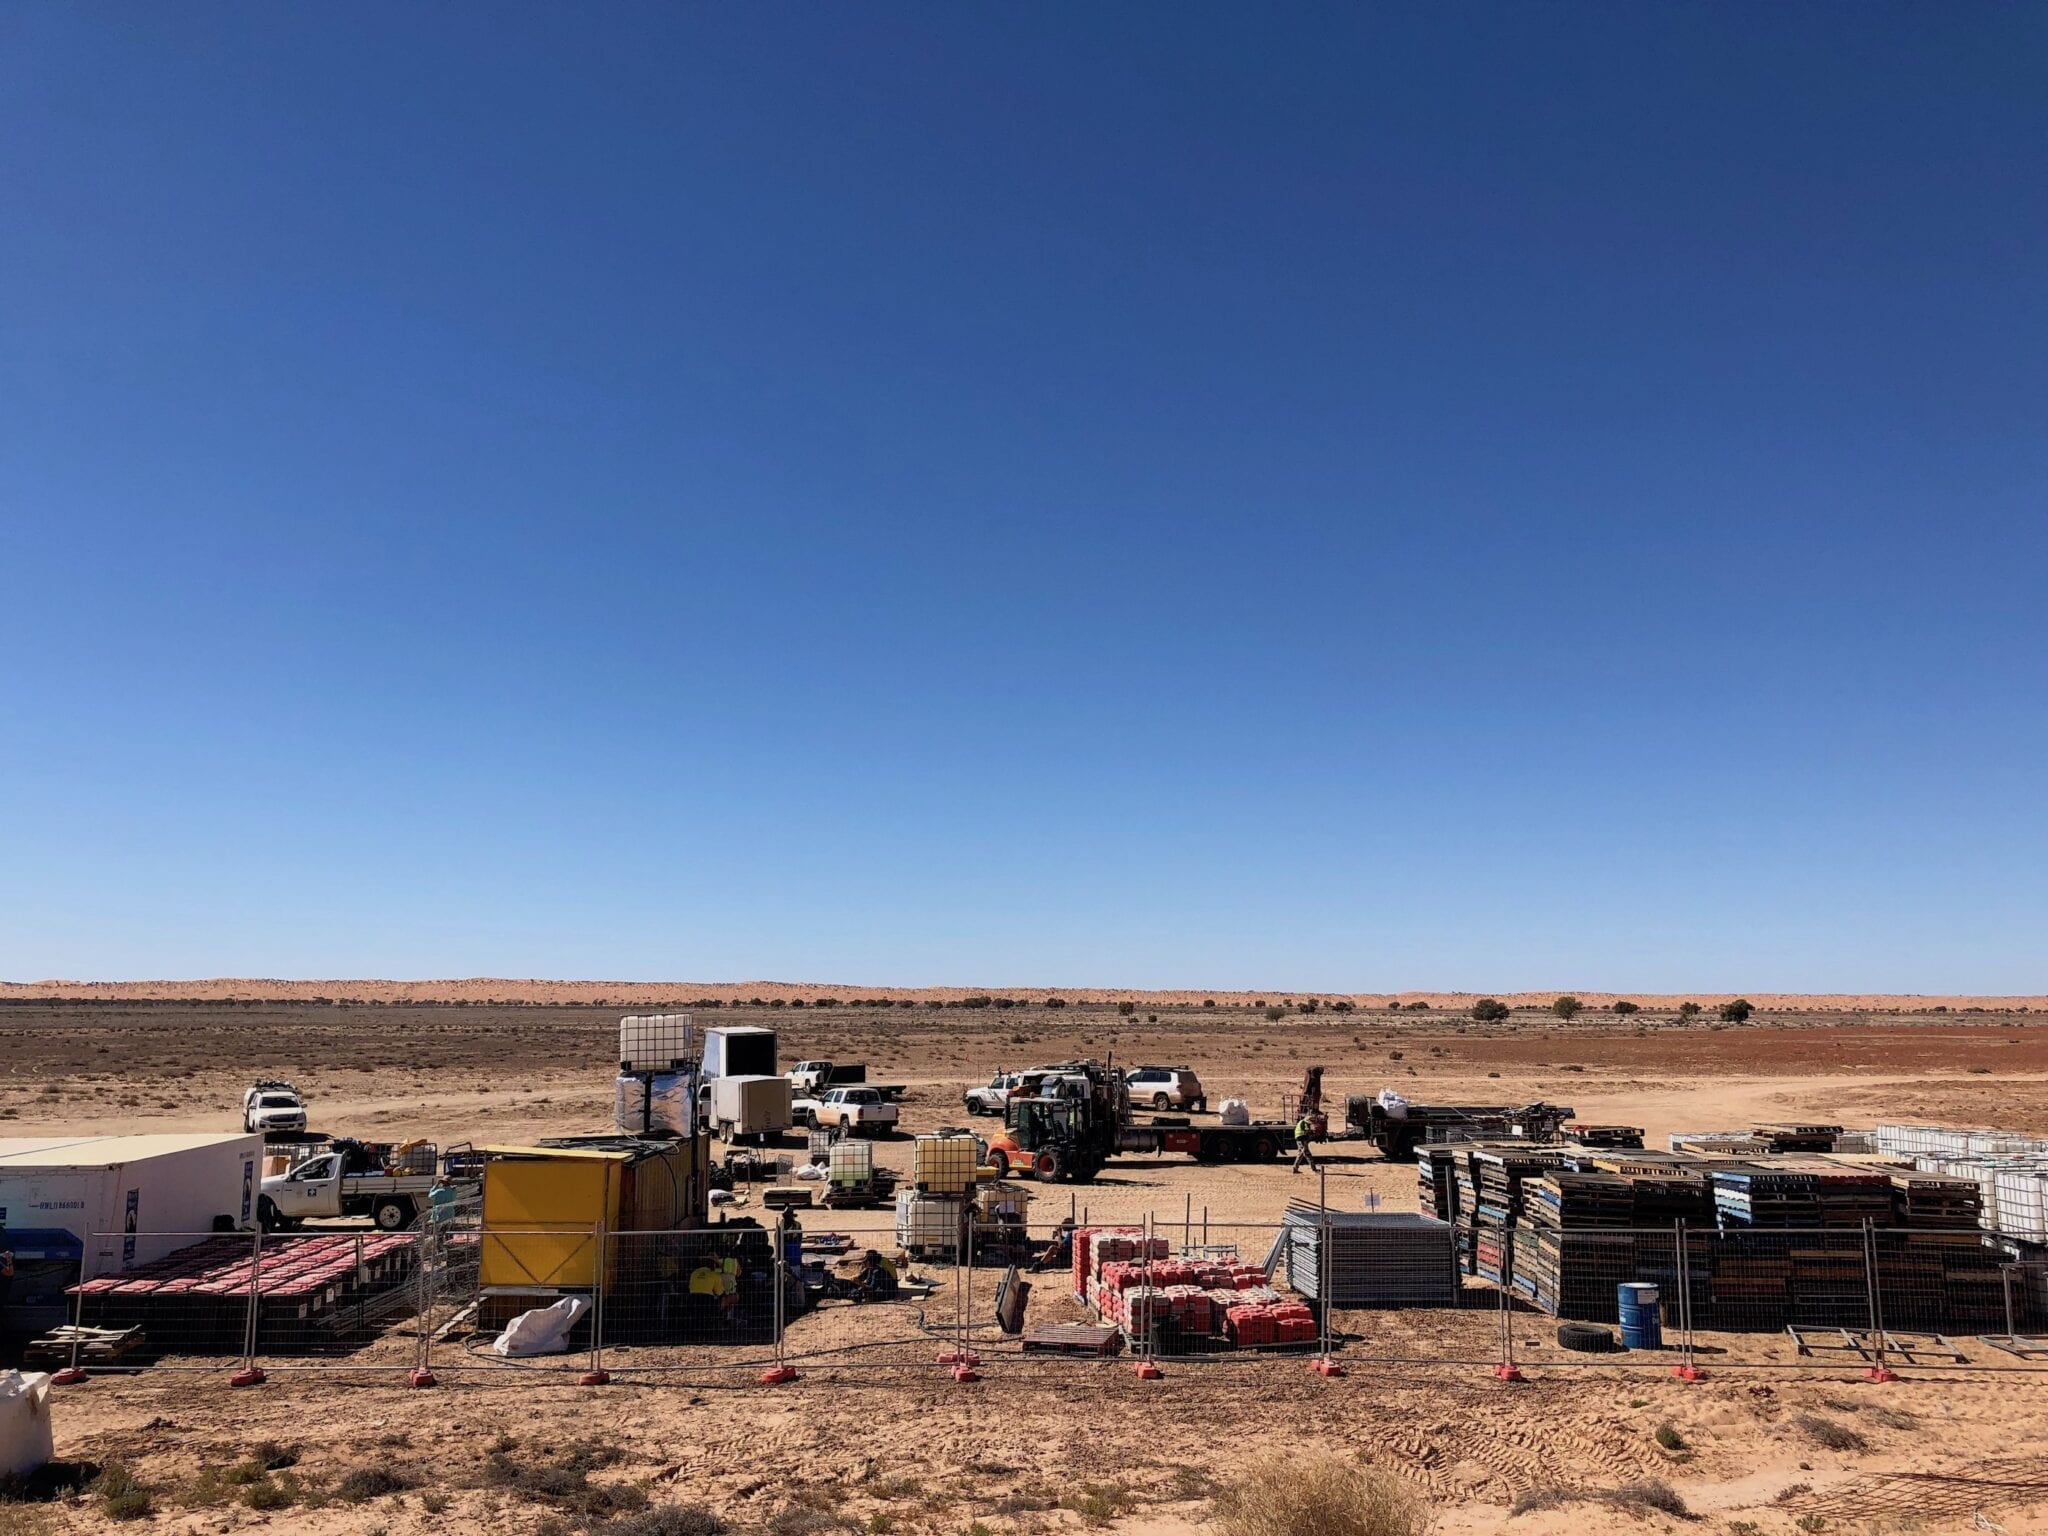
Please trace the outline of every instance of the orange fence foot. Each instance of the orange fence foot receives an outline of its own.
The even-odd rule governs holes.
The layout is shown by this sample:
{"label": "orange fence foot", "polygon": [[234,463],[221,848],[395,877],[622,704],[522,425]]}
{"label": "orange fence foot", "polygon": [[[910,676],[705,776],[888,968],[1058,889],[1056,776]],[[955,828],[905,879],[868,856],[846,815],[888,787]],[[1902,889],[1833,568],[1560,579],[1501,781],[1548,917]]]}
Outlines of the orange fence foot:
{"label": "orange fence foot", "polygon": [[1310,1369],[1326,1378],[1339,1378],[1345,1375],[1344,1367],[1334,1360],[1326,1356],[1314,1358],[1310,1363]]}
{"label": "orange fence foot", "polygon": [[263,1384],[267,1379],[267,1374],[262,1368],[252,1366],[236,1372],[228,1379],[231,1387],[245,1387]]}
{"label": "orange fence foot", "polygon": [[1162,1378],[1163,1373],[1158,1366],[1149,1360],[1141,1360],[1136,1364],[1134,1373],[1139,1380],[1157,1380]]}
{"label": "orange fence foot", "polygon": [[1493,1369],[1493,1373],[1497,1380],[1508,1383],[1519,1383],[1524,1382],[1526,1378],[1518,1367],[1512,1364],[1497,1364]]}
{"label": "orange fence foot", "polygon": [[1865,1373],[1866,1379],[1874,1383],[1893,1383],[1899,1380],[1898,1376],[1886,1366],[1876,1365],[1867,1369]]}
{"label": "orange fence foot", "polygon": [[579,1385],[589,1387],[608,1385],[612,1379],[608,1371],[599,1369],[582,1373],[579,1378]]}
{"label": "orange fence foot", "polygon": [[1695,1365],[1689,1364],[1681,1364],[1673,1367],[1671,1373],[1674,1378],[1687,1382],[1697,1382],[1703,1380],[1705,1376],[1705,1372]]}
{"label": "orange fence foot", "polygon": [[79,1383],[88,1379],[88,1373],[84,1368],[72,1366],[63,1368],[54,1373],[51,1378],[53,1385],[69,1385]]}
{"label": "orange fence foot", "polygon": [[795,1368],[786,1364],[777,1364],[761,1372],[757,1379],[761,1385],[777,1385],[792,1382],[798,1379],[798,1373]]}
{"label": "orange fence foot", "polygon": [[944,1365],[953,1365],[971,1367],[979,1365],[979,1355],[968,1348],[939,1353],[936,1357],[936,1363]]}
{"label": "orange fence foot", "polygon": [[423,1368],[416,1368],[408,1373],[408,1380],[410,1385],[415,1388],[431,1388],[438,1384],[436,1375],[430,1370]]}
{"label": "orange fence foot", "polygon": [[980,1379],[970,1360],[964,1359],[954,1365],[951,1374],[953,1380],[957,1383],[972,1383]]}

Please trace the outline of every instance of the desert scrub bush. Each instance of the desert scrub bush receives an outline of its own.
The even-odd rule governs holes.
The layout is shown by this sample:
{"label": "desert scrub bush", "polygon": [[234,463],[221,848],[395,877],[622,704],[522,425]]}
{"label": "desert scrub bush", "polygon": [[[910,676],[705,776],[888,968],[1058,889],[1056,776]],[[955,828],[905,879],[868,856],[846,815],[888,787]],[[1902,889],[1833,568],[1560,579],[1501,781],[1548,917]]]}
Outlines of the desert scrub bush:
{"label": "desert scrub bush", "polygon": [[1263,1011],[1263,1017],[1270,1022],[1277,1022],[1285,1016],[1285,1009],[1277,1006],[1268,1006]]}
{"label": "desert scrub bush", "polygon": [[414,1485],[412,1479],[397,1468],[385,1465],[355,1467],[342,1478],[335,1491],[336,1497],[347,1503],[362,1503],[374,1498],[405,1491]]}
{"label": "desert scrub bush", "polygon": [[93,1486],[93,1492],[104,1514],[111,1520],[123,1521],[146,1518],[151,1515],[153,1508],[151,1493],[139,1481],[125,1463],[113,1461],[105,1465]]}
{"label": "desert scrub bush", "polygon": [[1470,1011],[1470,1016],[1475,1020],[1481,1022],[1494,1022],[1506,1019],[1510,1014],[1509,1007],[1496,999],[1489,997],[1476,1001]]}
{"label": "desert scrub bush", "polygon": [[1686,1448],[1687,1442],[1669,1421],[1659,1424],[1654,1432],[1654,1439],[1658,1446],[1667,1451],[1679,1451]]}
{"label": "desert scrub bush", "polygon": [[1064,1506],[1074,1511],[1088,1524],[1101,1525],[1110,1523],[1128,1510],[1133,1501],[1130,1489],[1115,1485],[1087,1485],[1077,1494],[1071,1495],[1063,1501]]}
{"label": "desert scrub bush", "polygon": [[289,1508],[298,1501],[298,1487],[295,1479],[273,1479],[267,1475],[246,1485],[242,1490],[241,1503],[251,1510],[271,1511]]}
{"label": "desert scrub bush", "polygon": [[1285,1456],[1256,1461],[1218,1494],[1213,1504],[1215,1524],[1223,1536],[1424,1536],[1432,1520],[1427,1506],[1392,1478],[1357,1463],[1327,1456]]}
{"label": "desert scrub bush", "polygon": [[1844,1451],[1860,1451],[1867,1448],[1867,1441],[1859,1432],[1822,1416],[1811,1414],[1800,1414],[1792,1420],[1792,1427],[1815,1444],[1829,1450]]}
{"label": "desert scrub bush", "polygon": [[1600,1503],[1622,1508],[1655,1510],[1680,1519],[1692,1518],[1681,1496],[1667,1484],[1658,1479],[1640,1479],[1609,1488],[1578,1489],[1554,1487],[1531,1489],[1518,1496],[1510,1506],[1510,1516],[1562,1508],[1576,1503]]}
{"label": "desert scrub bush", "polygon": [[438,1515],[446,1511],[452,1504],[452,1496],[435,1490],[421,1494],[421,1506],[428,1515]]}
{"label": "desert scrub bush", "polygon": [[859,1527],[850,1518],[827,1509],[804,1503],[789,1503],[779,1510],[768,1521],[765,1528],[767,1536],[824,1536],[828,1533],[857,1531]]}
{"label": "desert scrub bush", "polygon": [[1567,994],[1557,997],[1550,1006],[1553,1014],[1562,1020],[1571,1021],[1583,1008],[1583,1004],[1577,996]]}
{"label": "desert scrub bush", "polygon": [[641,1512],[612,1521],[604,1527],[604,1536],[725,1536],[728,1527],[722,1516],[701,1504],[673,1503],[653,1506]]}

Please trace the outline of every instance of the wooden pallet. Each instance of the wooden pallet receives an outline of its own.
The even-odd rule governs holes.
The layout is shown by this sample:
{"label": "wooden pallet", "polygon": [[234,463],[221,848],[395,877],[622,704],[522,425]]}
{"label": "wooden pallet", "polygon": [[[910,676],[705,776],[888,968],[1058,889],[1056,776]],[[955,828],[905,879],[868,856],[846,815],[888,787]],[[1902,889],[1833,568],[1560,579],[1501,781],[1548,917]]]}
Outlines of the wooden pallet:
{"label": "wooden pallet", "polygon": [[75,1363],[89,1367],[114,1365],[144,1347],[145,1335],[139,1326],[111,1329],[62,1325],[26,1344],[23,1354],[23,1365],[39,1369],[59,1369]]}
{"label": "wooden pallet", "polygon": [[1122,1349],[1122,1334],[1117,1328],[1106,1325],[1078,1324],[1040,1324],[1027,1329],[1022,1340],[1022,1349],[1027,1352],[1090,1356],[1105,1356],[1117,1353]]}

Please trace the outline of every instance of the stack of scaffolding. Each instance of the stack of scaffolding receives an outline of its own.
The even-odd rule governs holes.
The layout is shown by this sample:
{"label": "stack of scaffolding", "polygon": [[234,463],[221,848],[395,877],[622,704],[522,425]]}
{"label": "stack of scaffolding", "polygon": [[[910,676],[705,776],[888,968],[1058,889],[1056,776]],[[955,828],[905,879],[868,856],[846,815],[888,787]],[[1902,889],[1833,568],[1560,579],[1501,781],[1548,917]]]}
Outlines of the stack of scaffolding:
{"label": "stack of scaffolding", "polygon": [[1399,1213],[1327,1211],[1296,1201],[1286,1211],[1281,1235],[1289,1285],[1298,1293],[1343,1308],[1376,1308],[1455,1305],[1458,1285],[1451,1225],[1432,1217]]}

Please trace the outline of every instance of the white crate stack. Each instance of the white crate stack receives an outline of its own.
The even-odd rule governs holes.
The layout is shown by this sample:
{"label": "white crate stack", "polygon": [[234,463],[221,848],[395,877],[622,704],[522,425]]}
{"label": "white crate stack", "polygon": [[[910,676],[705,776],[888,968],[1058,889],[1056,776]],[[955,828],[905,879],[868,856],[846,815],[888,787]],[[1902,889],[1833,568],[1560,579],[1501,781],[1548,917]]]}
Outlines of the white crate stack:
{"label": "white crate stack", "polygon": [[1879,1152],[1910,1158],[1919,1171],[1975,1180],[1980,1188],[1982,1228],[2034,1242],[2048,1242],[2048,1140],[1995,1130],[1891,1123],[1878,1125],[1874,1138]]}

